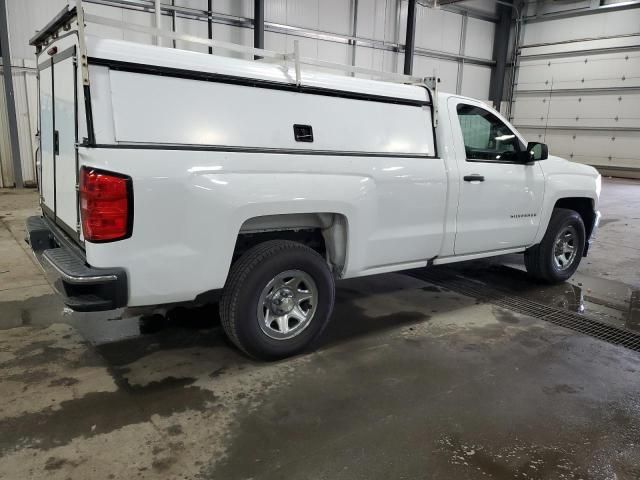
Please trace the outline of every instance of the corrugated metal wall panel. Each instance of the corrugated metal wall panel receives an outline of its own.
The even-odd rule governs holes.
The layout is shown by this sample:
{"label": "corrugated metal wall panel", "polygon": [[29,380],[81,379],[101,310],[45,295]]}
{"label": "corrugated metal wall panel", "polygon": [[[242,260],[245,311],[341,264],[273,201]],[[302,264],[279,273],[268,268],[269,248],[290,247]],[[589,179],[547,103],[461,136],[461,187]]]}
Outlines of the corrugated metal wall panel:
{"label": "corrugated metal wall panel", "polygon": [[22,175],[25,186],[36,186],[34,152],[34,140],[36,131],[32,127],[32,117],[37,115],[36,111],[31,112],[29,97],[34,95],[33,91],[36,89],[36,73],[35,69],[25,69],[21,71],[15,71],[13,75],[18,129]]}
{"label": "corrugated metal wall panel", "polygon": [[[26,186],[32,186],[36,184],[34,157],[35,134],[37,130],[37,112],[33,106],[37,87],[36,72],[32,61],[16,61],[13,70],[13,81],[14,97],[18,128],[18,137],[23,179]],[[7,113],[4,92],[4,79],[0,77],[0,162],[2,173],[2,185],[11,187],[14,183],[12,154]]]}
{"label": "corrugated metal wall panel", "polygon": [[588,37],[592,37],[636,33],[640,24],[640,9],[603,13],[573,18],[565,18],[527,24],[524,30],[524,44],[531,44],[557,42]]}
{"label": "corrugated metal wall panel", "polygon": [[0,159],[0,187],[13,186],[13,169],[11,147],[7,111],[4,92],[4,79],[0,74]]}

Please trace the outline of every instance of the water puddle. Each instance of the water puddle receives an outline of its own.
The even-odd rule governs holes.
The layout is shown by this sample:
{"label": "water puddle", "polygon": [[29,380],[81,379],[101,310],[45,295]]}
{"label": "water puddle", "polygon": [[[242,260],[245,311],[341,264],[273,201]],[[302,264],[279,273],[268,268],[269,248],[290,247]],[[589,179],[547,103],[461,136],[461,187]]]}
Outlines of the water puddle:
{"label": "water puddle", "polygon": [[557,285],[546,285],[533,281],[526,273],[521,255],[510,255],[491,259],[462,263],[448,267],[460,273],[468,279],[478,281],[549,306],[582,314],[587,317],[632,330],[640,331],[640,291],[620,282],[585,275],[578,272],[567,282]]}

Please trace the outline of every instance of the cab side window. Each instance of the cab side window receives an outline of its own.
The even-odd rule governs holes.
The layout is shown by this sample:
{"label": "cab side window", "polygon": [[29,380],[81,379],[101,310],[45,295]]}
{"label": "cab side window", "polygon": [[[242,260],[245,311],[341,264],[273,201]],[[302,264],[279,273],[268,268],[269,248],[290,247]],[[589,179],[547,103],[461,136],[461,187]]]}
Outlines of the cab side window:
{"label": "cab side window", "polygon": [[514,133],[497,117],[488,111],[472,105],[458,104],[457,111],[465,147],[467,161],[504,162],[515,161],[514,154],[521,151],[525,148]]}

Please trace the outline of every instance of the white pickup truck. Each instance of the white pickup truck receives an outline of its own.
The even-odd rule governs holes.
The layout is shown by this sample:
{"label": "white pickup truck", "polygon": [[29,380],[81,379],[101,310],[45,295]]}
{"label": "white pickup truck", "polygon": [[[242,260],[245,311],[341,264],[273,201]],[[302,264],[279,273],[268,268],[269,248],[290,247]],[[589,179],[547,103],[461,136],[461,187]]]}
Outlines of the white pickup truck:
{"label": "white pickup truck", "polygon": [[32,40],[38,52],[40,123],[39,183],[43,216],[28,219],[28,242],[44,264],[58,272],[58,286],[68,306],[79,311],[219,301],[222,324],[231,341],[251,356],[270,360],[296,354],[317,339],[327,324],[334,306],[334,280],[522,252],[529,273],[544,282],[561,282],[573,275],[597,228],[600,176],[594,168],[547,155],[545,144],[527,142],[500,114],[478,100],[436,92],[426,84],[408,84],[308,71],[263,61],[250,61],[86,36],[76,24],[77,9],[68,7]]}

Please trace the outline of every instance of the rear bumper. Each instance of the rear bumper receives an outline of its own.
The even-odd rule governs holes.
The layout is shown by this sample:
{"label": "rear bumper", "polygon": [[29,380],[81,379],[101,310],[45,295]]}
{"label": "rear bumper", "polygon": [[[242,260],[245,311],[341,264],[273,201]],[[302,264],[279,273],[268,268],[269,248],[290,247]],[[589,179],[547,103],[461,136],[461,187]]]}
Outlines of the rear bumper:
{"label": "rear bumper", "polygon": [[26,239],[46,273],[54,277],[56,289],[64,298],[64,303],[73,310],[80,311],[99,311],[110,310],[126,306],[128,299],[128,289],[127,276],[125,270],[120,268],[95,268],[88,266],[83,252],[66,238],[64,234],[48,220],[42,217],[29,217],[26,224],[27,230],[27,235]]}

